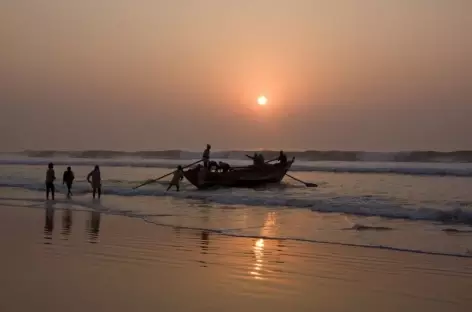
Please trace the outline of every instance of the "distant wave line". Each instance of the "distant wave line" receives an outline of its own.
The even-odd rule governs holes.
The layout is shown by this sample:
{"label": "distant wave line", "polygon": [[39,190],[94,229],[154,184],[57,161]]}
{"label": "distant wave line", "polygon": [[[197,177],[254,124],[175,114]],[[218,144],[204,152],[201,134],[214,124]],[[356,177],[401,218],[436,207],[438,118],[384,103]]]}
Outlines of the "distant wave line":
{"label": "distant wave line", "polygon": [[[364,161],[391,162],[435,162],[458,163],[472,163],[472,150],[462,150],[446,152],[434,151],[419,151],[381,152],[357,151],[342,151],[336,150],[326,151],[316,150],[294,151],[287,150],[286,153],[291,157],[296,157],[297,159],[309,161],[345,161],[360,162]],[[176,149],[174,150],[138,151],[133,152],[106,150],[63,151],[47,150],[27,150],[11,154],[29,157],[40,158],[72,157],[73,158],[99,158],[104,159],[129,157],[147,159],[192,159],[200,157],[201,152],[191,151]],[[245,159],[245,154],[263,153],[266,158],[270,159],[274,158],[278,155],[279,151],[275,150],[227,150],[223,151],[213,151],[212,156],[216,158],[227,159]]]}
{"label": "distant wave line", "polygon": [[[321,172],[344,173],[385,174],[394,174],[420,176],[439,176],[462,177],[472,177],[472,164],[445,163],[421,163],[375,162],[358,162],[356,163],[344,161],[320,162],[302,160],[297,162],[291,167],[291,171],[300,172]],[[110,159],[91,159],[69,158],[32,158],[28,157],[16,158],[9,158],[0,159],[0,165],[46,165],[52,161],[57,166],[91,166],[96,165],[112,167],[162,168],[169,169],[195,161],[195,158],[191,159],[122,159],[118,158]],[[228,161],[232,165],[237,166],[249,165],[250,161],[241,159],[237,160]],[[215,160],[227,161],[228,160],[215,158]]]}

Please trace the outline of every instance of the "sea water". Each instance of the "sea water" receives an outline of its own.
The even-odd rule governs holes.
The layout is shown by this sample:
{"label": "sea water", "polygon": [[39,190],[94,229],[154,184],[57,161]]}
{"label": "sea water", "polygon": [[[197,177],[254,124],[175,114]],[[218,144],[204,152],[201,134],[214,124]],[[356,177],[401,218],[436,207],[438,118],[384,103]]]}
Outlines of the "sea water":
{"label": "sea water", "polygon": [[[120,215],[125,218],[136,218],[155,225],[179,228],[202,229],[222,235],[298,241],[316,244],[338,244],[370,248],[392,249],[400,252],[433,254],[460,257],[472,257],[472,164],[444,163],[344,162],[320,162],[298,161],[291,174],[302,180],[319,184],[317,188],[309,188],[287,177],[281,185],[271,185],[255,189],[217,189],[200,191],[184,180],[180,192],[166,191],[166,180],[134,190],[133,187],[148,179],[158,177],[169,172],[175,165],[189,163],[193,160],[175,159],[139,159],[135,158],[103,159],[88,159],[69,157],[52,158],[55,164],[57,194],[53,206],[58,209],[92,210],[105,214]],[[41,209],[53,203],[45,201],[44,184],[46,165],[52,159],[15,156],[3,156],[0,160],[0,207],[28,207],[32,209]],[[103,184],[103,196],[100,201],[91,199],[90,187],[85,178],[95,164],[101,165]],[[61,183],[62,174],[67,165],[72,165],[76,178],[71,199],[65,198],[66,190]],[[248,164],[243,160],[227,161],[236,165]]]}

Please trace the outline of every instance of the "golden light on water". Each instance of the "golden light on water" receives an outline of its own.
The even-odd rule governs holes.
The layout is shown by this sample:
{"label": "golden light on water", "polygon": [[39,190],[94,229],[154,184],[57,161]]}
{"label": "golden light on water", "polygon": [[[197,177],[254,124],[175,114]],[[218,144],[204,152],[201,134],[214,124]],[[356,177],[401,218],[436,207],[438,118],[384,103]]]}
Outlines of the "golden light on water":
{"label": "golden light on water", "polygon": [[256,279],[262,279],[262,273],[264,250],[264,239],[261,238],[256,241],[253,247],[253,251],[256,259],[255,261],[253,270],[249,273]]}
{"label": "golden light on water", "polygon": [[[255,278],[255,279],[259,280],[263,279],[264,251],[265,243],[263,238],[257,239],[252,248],[255,257],[255,261],[252,269],[249,274]],[[274,229],[276,225],[276,212],[269,212],[265,220],[264,224],[261,230],[261,236],[265,236],[274,235]]]}

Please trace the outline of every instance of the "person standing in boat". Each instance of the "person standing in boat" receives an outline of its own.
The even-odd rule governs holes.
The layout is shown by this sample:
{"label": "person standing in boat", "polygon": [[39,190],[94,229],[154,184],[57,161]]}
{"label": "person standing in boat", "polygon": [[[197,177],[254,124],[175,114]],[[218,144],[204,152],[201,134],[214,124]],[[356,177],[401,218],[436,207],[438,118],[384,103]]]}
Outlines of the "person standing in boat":
{"label": "person standing in boat", "polygon": [[87,177],[87,181],[91,184],[92,188],[93,197],[95,200],[96,193],[100,199],[101,195],[101,175],[100,170],[98,165],[96,165],[93,171],[90,172]]}
{"label": "person standing in boat", "polygon": [[71,191],[72,185],[72,184],[75,178],[74,174],[71,169],[71,167],[67,167],[67,169],[63,174],[63,186],[64,184],[66,185],[68,190],[67,197],[73,196],[72,195]]}
{"label": "person standing in boat", "polygon": [[55,187],[54,182],[56,178],[55,175],[54,167],[53,163],[49,163],[48,165],[48,169],[46,173],[46,177],[45,181],[46,187],[46,199],[49,200],[49,194],[51,193],[52,200],[56,199],[55,198]]}
{"label": "person standing in boat", "polygon": [[178,193],[180,190],[180,181],[183,180],[184,176],[183,170],[182,166],[179,165],[177,169],[174,173],[174,175],[166,191],[169,191],[173,185],[174,186],[175,186]]}
{"label": "person standing in boat", "polygon": [[205,168],[209,168],[209,164],[210,156],[211,145],[209,144],[207,144],[206,148],[203,153],[202,157],[203,163],[204,161],[204,166]]}
{"label": "person standing in boat", "polygon": [[287,164],[287,157],[283,151],[280,151],[280,153],[277,159],[278,160],[280,164],[284,165]]}

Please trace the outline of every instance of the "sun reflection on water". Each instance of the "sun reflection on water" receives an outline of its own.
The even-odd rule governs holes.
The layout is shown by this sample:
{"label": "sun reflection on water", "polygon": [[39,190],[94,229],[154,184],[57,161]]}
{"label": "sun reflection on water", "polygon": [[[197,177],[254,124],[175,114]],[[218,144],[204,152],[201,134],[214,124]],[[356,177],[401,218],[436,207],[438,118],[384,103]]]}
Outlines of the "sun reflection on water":
{"label": "sun reflection on water", "polygon": [[[249,272],[251,276],[258,280],[263,279],[264,251],[265,243],[263,238],[258,238],[255,242],[252,248],[255,257],[255,261],[252,270]],[[261,230],[260,235],[264,237],[265,236],[274,235],[276,224],[276,212],[269,212],[264,222],[264,225]]]}
{"label": "sun reflection on water", "polygon": [[264,239],[261,238],[256,241],[253,247],[253,251],[255,255],[255,261],[253,270],[249,273],[256,279],[262,279],[262,272],[263,263]]}

